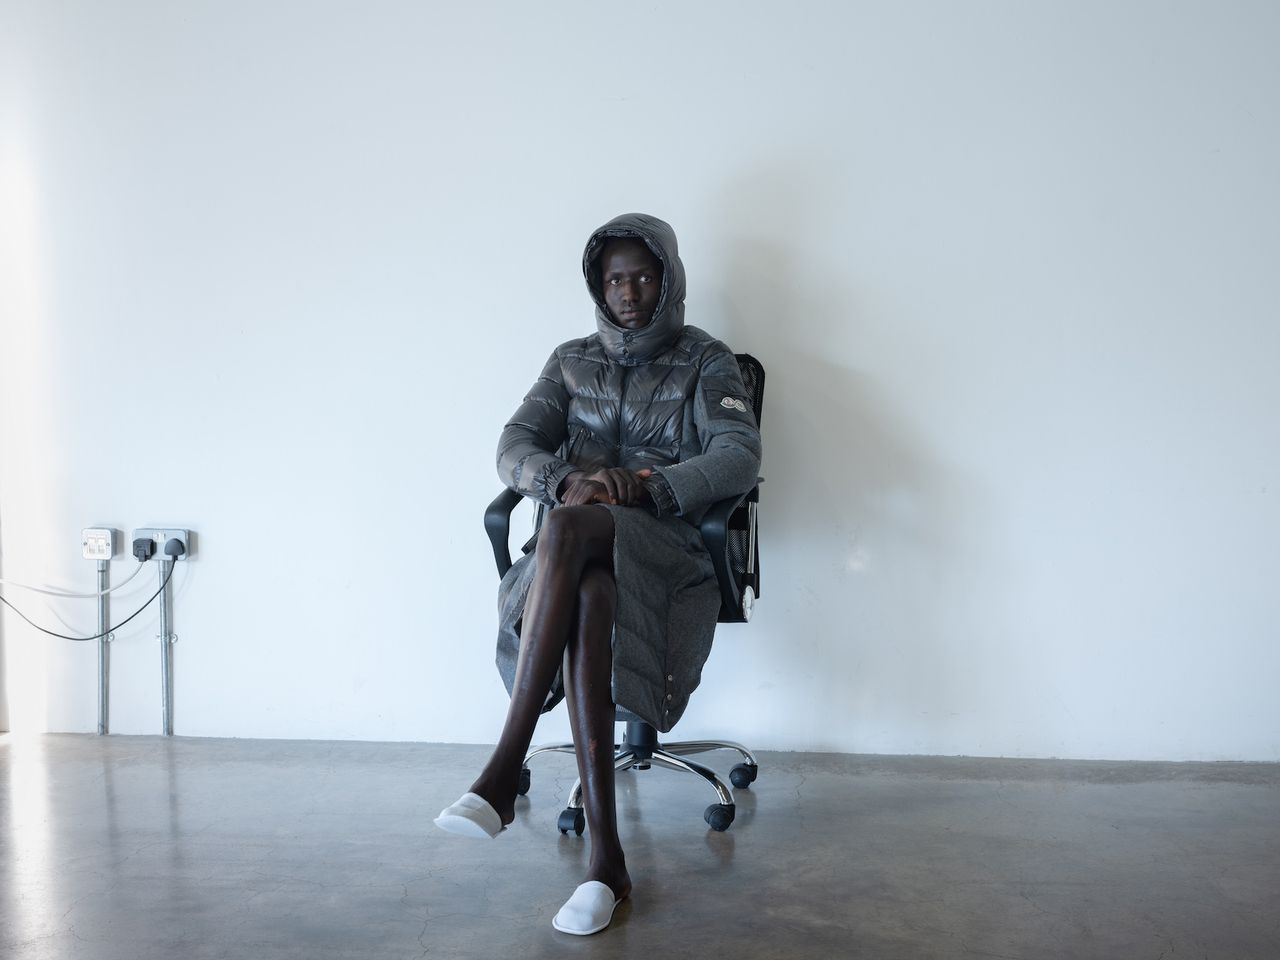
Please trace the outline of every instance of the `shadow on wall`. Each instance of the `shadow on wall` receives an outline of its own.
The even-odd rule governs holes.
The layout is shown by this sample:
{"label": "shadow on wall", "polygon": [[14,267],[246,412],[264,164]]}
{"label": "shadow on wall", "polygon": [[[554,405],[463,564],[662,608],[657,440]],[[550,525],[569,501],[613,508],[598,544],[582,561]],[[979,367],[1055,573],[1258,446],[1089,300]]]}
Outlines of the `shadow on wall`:
{"label": "shadow on wall", "polygon": [[[862,309],[855,262],[846,276],[824,275],[822,284],[806,283],[798,266],[812,237],[840,237],[839,226],[810,222],[794,194],[795,175],[785,178],[785,201],[769,202],[768,184],[745,183],[723,210],[725,238],[723,325],[728,343],[748,345],[766,367],[767,385],[763,422],[762,561],[766,580],[760,618],[780,628],[765,654],[772,662],[756,688],[758,701],[783,703],[790,714],[806,709],[812,749],[847,749],[850,736],[857,745],[927,738],[950,724],[944,704],[964,655],[939,617],[939,591],[952,588],[962,563],[959,533],[952,522],[973,492],[933,460],[905,422],[884,382],[904,372],[879,370],[858,356],[857,346],[869,321]],[[874,716],[886,722],[885,730],[857,731],[858,716]],[[838,729],[842,737],[824,746],[823,737]],[[879,315],[875,323],[893,323],[896,318]],[[766,223],[770,240],[756,239]],[[798,684],[802,689],[771,689]]]}

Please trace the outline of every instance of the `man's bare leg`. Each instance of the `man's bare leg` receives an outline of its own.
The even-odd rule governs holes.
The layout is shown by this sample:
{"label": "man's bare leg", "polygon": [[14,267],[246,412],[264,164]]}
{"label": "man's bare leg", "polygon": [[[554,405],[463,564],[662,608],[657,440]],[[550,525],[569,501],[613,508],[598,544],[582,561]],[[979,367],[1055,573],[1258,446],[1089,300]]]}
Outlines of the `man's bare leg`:
{"label": "man's bare leg", "polygon": [[611,644],[616,602],[616,588],[611,571],[601,565],[587,566],[580,581],[576,627],[565,650],[564,673],[568,706],[591,843],[591,858],[585,880],[598,880],[608,885],[619,900],[629,895],[631,884],[617,830],[616,814],[614,756],[615,706],[611,696],[612,658]]}
{"label": "man's bare leg", "polygon": [[470,791],[484,798],[495,809],[504,825],[512,821],[520,771],[538,719],[576,624],[575,617],[583,575],[589,564],[598,565],[611,572],[614,529],[609,511],[594,505],[558,508],[547,513],[537,544],[537,569],[522,618],[521,645],[508,714],[496,748]]}

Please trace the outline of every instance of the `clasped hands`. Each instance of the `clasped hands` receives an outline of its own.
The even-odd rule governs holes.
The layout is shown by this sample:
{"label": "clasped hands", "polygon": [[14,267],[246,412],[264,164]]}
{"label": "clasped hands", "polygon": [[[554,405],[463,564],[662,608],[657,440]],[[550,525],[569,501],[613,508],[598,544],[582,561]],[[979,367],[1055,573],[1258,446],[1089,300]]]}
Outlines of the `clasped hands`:
{"label": "clasped hands", "polygon": [[562,482],[560,498],[562,505],[573,506],[596,503],[629,506],[643,505],[652,502],[643,482],[652,475],[652,470],[647,468],[635,471],[620,467],[605,467],[590,473],[583,471],[571,474]]}

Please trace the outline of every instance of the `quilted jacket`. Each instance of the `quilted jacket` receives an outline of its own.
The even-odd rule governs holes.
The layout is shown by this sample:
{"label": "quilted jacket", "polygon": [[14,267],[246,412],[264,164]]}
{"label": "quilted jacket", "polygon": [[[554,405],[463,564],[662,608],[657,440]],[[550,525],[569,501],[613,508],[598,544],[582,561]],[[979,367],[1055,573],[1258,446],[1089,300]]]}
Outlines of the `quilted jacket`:
{"label": "quilted jacket", "polygon": [[[597,333],[557,346],[539,377],[501,433],[497,455],[498,476],[510,489],[553,506],[560,482],[574,470],[614,466],[655,471],[647,485],[658,515],[677,514],[695,523],[713,502],[749,490],[757,480],[761,451],[759,434],[736,359],[728,347],[702,330],[684,323],[685,276],[673,229],[659,218],[629,213],[612,220],[593,233],[584,250],[583,271],[595,308]],[[663,264],[662,289],[650,324],[630,331],[614,323],[603,300],[597,260],[607,239],[632,236],[642,239]]]}

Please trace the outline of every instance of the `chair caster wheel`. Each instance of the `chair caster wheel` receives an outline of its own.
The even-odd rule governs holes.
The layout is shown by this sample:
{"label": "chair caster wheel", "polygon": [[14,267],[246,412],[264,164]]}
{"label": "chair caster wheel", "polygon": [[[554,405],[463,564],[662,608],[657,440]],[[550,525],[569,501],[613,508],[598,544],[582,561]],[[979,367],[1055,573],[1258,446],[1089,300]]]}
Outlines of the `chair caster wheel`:
{"label": "chair caster wheel", "polygon": [[517,795],[522,796],[527,794],[530,788],[531,780],[531,772],[527,767],[523,767],[520,772],[517,789]]}
{"label": "chair caster wheel", "polygon": [[712,804],[705,809],[704,819],[713,830],[720,832],[726,831],[733,821],[735,816],[735,807],[731,804]]}
{"label": "chair caster wheel", "polygon": [[558,827],[561,834],[567,834],[572,830],[576,835],[581,836],[585,828],[585,816],[581,809],[567,808],[559,814]]}
{"label": "chair caster wheel", "polygon": [[758,771],[758,766],[753,764],[739,763],[733,767],[730,773],[730,779],[734,787],[739,788],[746,788],[757,779]]}

